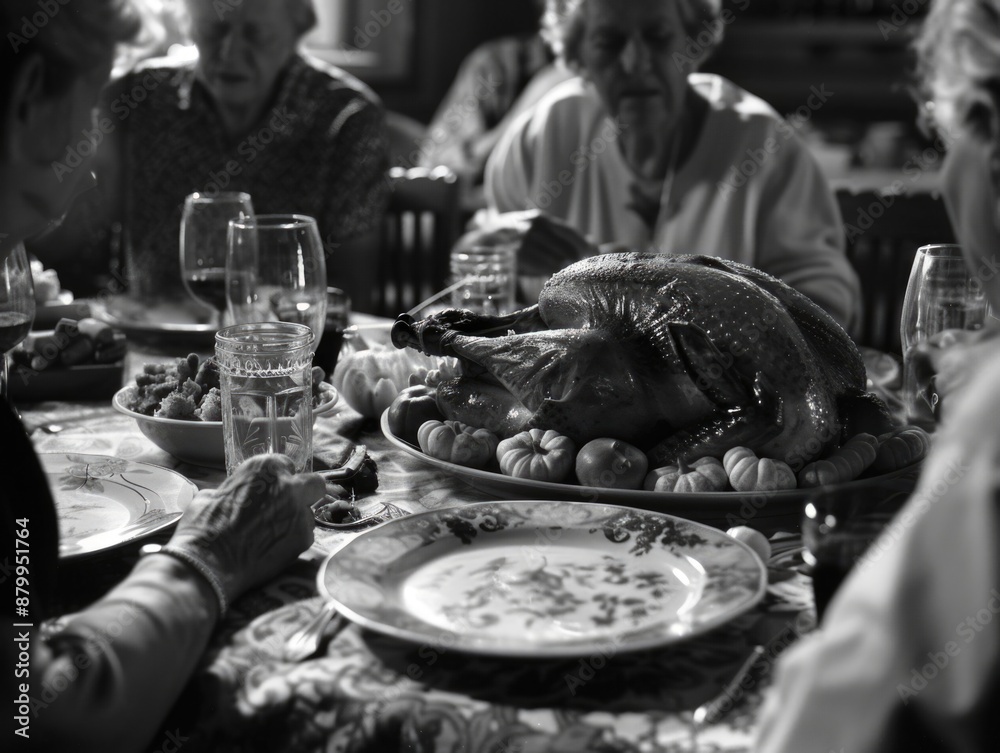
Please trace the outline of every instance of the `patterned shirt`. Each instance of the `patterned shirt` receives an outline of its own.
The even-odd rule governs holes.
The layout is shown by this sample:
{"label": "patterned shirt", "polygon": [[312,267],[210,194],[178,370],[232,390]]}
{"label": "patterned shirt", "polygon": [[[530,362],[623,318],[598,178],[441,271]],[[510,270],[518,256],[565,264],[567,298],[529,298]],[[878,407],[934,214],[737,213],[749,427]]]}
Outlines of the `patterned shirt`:
{"label": "patterned shirt", "polygon": [[186,295],[181,281],[179,257],[179,227],[185,197],[192,192],[245,191],[251,195],[256,214],[297,213],[315,217],[328,254],[343,242],[355,239],[376,227],[387,200],[387,145],[383,109],[377,97],[361,82],[339,69],[296,54],[281,78],[276,95],[255,126],[239,138],[229,137],[211,96],[194,75],[194,61],[154,60],[108,85],[100,114],[114,125],[99,162],[100,195],[123,225],[122,254],[131,295],[146,298]]}

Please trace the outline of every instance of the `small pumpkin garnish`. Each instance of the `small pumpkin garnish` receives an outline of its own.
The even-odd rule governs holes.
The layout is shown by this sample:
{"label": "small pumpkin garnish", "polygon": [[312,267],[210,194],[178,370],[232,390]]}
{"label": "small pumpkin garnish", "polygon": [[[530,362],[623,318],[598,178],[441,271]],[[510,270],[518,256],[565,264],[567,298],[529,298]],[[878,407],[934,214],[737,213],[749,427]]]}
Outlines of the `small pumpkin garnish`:
{"label": "small pumpkin garnish", "polygon": [[721,461],[712,457],[702,457],[688,464],[681,460],[675,465],[670,465],[654,469],[646,476],[644,487],[646,491],[684,493],[715,492],[724,490],[728,485],[729,479]]}
{"label": "small pumpkin garnish", "polygon": [[753,450],[741,446],[730,449],[723,458],[723,465],[728,475],[730,483],[735,490],[741,492],[793,490],[797,485],[795,475],[790,466],[783,461],[770,458],[759,458]]}

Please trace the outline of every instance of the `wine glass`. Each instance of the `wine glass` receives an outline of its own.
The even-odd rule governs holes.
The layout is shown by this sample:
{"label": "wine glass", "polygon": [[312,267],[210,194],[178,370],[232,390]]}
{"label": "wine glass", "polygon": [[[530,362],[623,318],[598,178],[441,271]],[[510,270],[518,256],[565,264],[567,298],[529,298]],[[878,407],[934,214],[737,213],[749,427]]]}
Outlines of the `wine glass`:
{"label": "wine glass", "polygon": [[311,328],[318,344],[323,334],[327,302],[327,284],[324,252],[315,218],[303,215],[262,215],[257,217],[230,221],[226,270],[226,288],[230,313],[236,323],[279,321],[304,324]]}
{"label": "wine glass", "polygon": [[27,336],[35,316],[35,303],[33,281],[27,256],[23,244],[16,244],[3,258],[0,274],[0,349],[3,353],[3,364],[0,373],[0,397],[8,403],[8,368],[7,363],[8,353]]}
{"label": "wine glass", "polygon": [[183,282],[190,295],[216,312],[217,322],[221,323],[223,314],[227,307],[225,273],[227,251],[228,226],[230,220],[253,218],[254,212],[250,195],[242,192],[221,192],[213,196],[196,193],[186,196],[180,229],[180,258]]}
{"label": "wine glass", "polygon": [[960,246],[951,243],[922,246],[915,256],[904,298],[900,328],[903,357],[902,399],[907,421],[930,429],[934,428],[937,397],[926,373],[927,364],[921,353],[935,337],[948,330],[977,330],[983,327],[989,314],[988,301],[980,279],[975,276],[967,264]]}

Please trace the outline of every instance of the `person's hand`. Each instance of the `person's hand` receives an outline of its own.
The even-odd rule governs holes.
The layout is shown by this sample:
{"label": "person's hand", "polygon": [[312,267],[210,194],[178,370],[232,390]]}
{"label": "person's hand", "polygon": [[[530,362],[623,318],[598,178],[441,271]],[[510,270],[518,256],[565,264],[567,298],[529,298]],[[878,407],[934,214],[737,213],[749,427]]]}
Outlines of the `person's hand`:
{"label": "person's hand", "polygon": [[325,496],[325,484],[317,474],[294,475],[292,459],[282,455],[263,455],[246,460],[218,489],[201,491],[181,520],[169,545],[189,551],[207,564],[220,579],[230,603],[249,588],[270,579],[294,561],[313,541],[314,520],[310,505]]}
{"label": "person's hand", "polygon": [[518,276],[551,275],[572,263],[599,253],[598,248],[565,222],[535,210],[517,212],[477,214],[474,228],[459,239],[456,248],[469,248],[476,245],[497,245],[512,243],[517,246]]}

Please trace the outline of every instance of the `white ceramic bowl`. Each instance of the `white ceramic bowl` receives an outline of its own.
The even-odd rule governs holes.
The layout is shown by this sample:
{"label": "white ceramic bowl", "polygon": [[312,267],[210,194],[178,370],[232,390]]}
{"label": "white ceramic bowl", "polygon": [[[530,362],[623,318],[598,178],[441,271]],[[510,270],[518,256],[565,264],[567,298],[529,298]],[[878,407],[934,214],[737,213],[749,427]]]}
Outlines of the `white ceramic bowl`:
{"label": "white ceramic bowl", "polygon": [[[114,394],[113,401],[114,410],[135,419],[141,432],[156,445],[181,461],[196,465],[217,468],[225,468],[225,454],[222,421],[212,421],[182,420],[143,415],[126,408],[126,394],[131,387],[124,387]],[[321,386],[322,401],[313,409],[313,418],[330,413],[339,402],[339,393],[325,381]]]}

